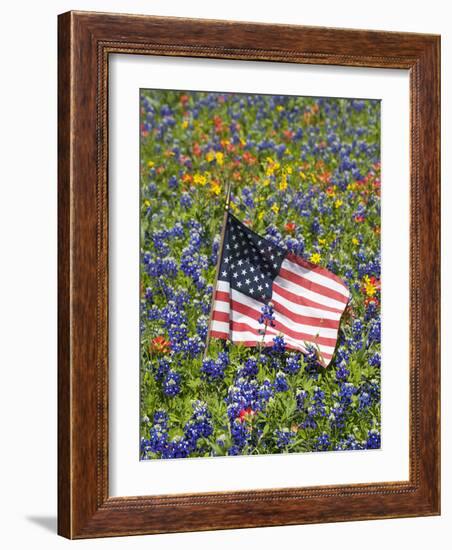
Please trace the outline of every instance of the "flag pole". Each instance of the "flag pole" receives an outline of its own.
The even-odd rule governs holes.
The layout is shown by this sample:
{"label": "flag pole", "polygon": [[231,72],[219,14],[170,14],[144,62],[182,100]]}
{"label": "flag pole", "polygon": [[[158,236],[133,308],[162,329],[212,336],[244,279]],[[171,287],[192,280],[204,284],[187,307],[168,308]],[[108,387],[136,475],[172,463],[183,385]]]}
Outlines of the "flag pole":
{"label": "flag pole", "polygon": [[216,289],[223,252],[226,228],[230,204],[232,181],[230,178],[227,185],[226,200],[225,199],[223,222],[221,231],[219,248],[214,281],[213,285],[212,296],[209,318],[207,334],[203,357],[203,361],[206,358],[210,342],[210,336],[214,306]]}

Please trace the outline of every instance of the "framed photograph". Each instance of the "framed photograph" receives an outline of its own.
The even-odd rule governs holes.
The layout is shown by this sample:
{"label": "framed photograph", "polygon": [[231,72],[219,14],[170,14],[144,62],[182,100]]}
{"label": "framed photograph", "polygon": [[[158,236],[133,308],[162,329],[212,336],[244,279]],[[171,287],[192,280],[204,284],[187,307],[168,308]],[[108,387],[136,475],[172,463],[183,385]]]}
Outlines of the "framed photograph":
{"label": "framed photograph", "polygon": [[63,537],[78,538],[433,515],[440,514],[440,309],[439,36],[429,35],[79,12],[59,15],[59,324],[58,530]]}

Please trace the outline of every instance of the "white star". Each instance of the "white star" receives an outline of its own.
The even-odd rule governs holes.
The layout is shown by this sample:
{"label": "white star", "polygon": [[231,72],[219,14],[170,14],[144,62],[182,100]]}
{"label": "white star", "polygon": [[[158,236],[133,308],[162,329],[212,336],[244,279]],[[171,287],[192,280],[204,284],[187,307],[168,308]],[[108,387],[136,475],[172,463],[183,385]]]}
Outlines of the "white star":
{"label": "white star", "polygon": [[269,288],[269,284],[266,282],[265,284],[266,288]]}
{"label": "white star", "polygon": [[252,288],[250,288],[249,291],[250,294],[253,294],[254,293],[254,289]]}
{"label": "white star", "polygon": [[225,263],[229,263],[230,259],[229,261],[229,257],[225,257],[224,261]]}
{"label": "white star", "polygon": [[274,254],[271,254],[270,258],[273,260],[274,260],[275,256]]}
{"label": "white star", "polygon": [[232,236],[232,240],[236,241],[234,240],[236,240],[236,236],[234,233]]}
{"label": "white star", "polygon": [[239,266],[241,266],[243,263],[244,262],[240,259],[237,264]]}
{"label": "white star", "polygon": [[276,270],[278,266],[278,264],[276,263],[274,263],[273,266]]}
{"label": "white star", "polygon": [[256,283],[259,279],[259,277],[258,276],[254,276],[254,280]]}
{"label": "white star", "polygon": [[228,244],[226,244],[226,248],[229,250],[230,249],[230,245]]}
{"label": "white star", "polygon": [[234,245],[234,249],[237,249],[239,247],[238,243],[235,243]]}
{"label": "white star", "polygon": [[247,271],[248,270],[244,269],[241,271],[242,275],[246,275]]}
{"label": "white star", "polygon": [[258,288],[259,291],[262,291],[263,289],[262,285],[259,285]]}
{"label": "white star", "polygon": [[238,276],[237,272],[234,272],[233,275],[234,278],[237,278]]}
{"label": "white star", "polygon": [[260,275],[263,280],[265,277],[265,276],[262,272],[261,275]]}
{"label": "white star", "polygon": [[255,269],[252,265],[250,268],[251,273],[252,272],[256,271],[255,270]]}
{"label": "white star", "polygon": [[245,284],[250,285],[251,282],[250,279],[246,279]]}
{"label": "white star", "polygon": [[222,274],[222,276],[225,276],[223,277],[227,276],[227,272],[225,271],[223,271]]}
{"label": "white star", "polygon": [[243,284],[239,281],[238,283],[237,281],[237,286],[240,288],[242,285]]}

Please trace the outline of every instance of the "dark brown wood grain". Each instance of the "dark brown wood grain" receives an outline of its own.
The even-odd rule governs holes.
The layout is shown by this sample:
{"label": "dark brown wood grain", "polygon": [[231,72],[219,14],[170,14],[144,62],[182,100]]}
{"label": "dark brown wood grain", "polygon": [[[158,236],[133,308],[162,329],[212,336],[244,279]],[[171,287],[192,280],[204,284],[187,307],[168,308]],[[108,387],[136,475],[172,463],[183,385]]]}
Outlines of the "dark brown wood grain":
{"label": "dark brown wood grain", "polygon": [[[65,537],[76,538],[370,519],[440,514],[440,437],[439,404],[440,384],[439,341],[440,292],[439,81],[440,37],[431,35],[213,21],[97,13],[70,12],[59,16],[59,83],[58,180],[59,234],[58,397],[59,401],[58,426],[58,532]],[[113,53],[202,57],[406,69],[410,70],[411,124],[411,187],[410,288],[410,481],[371,484],[141,497],[110,497],[108,493],[108,108],[108,56]]]}

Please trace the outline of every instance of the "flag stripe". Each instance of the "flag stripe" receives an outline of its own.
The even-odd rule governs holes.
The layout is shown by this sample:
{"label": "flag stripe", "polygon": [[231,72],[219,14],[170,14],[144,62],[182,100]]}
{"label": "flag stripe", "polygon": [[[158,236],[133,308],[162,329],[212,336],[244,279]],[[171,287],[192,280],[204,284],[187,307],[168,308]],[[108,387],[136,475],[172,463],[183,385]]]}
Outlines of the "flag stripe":
{"label": "flag stripe", "polygon": [[302,299],[307,299],[319,305],[315,307],[324,306],[340,311],[345,307],[345,304],[331,298],[326,295],[315,292],[299,285],[285,278],[284,276],[278,275],[274,280],[273,284],[277,284],[288,291]]}
{"label": "flag stripe", "polygon": [[[233,337],[237,337],[242,340],[249,332],[257,336],[259,342],[264,341],[273,342],[273,338],[278,335],[278,331],[273,329],[267,328],[265,335],[260,334],[261,328],[256,328],[245,323],[233,322],[232,325],[232,331]],[[289,337],[285,337],[284,340],[288,343],[292,344],[295,348],[306,352],[306,347],[304,343]],[[335,347],[319,345],[319,350],[323,353],[331,355]]]}
{"label": "flag stripe", "polygon": [[[305,323],[310,325],[315,326],[326,328],[338,329],[340,324],[339,319],[336,320],[323,317],[315,316],[311,317],[307,315],[299,314],[296,312],[298,308],[292,306],[294,311],[289,310],[284,304],[285,300],[281,298],[273,300],[274,311],[280,313],[297,323]],[[309,308],[301,308],[305,310]]]}
{"label": "flag stripe", "polygon": [[[311,327],[307,325],[298,325],[292,322],[280,314],[275,315],[275,327],[278,332],[286,333],[294,338],[305,340],[322,342],[327,345],[335,344],[335,337],[337,332],[333,329],[320,329],[317,327]],[[258,309],[257,312],[252,306],[241,303],[242,301],[234,300],[232,304],[233,308],[233,320],[236,320],[235,312],[253,319],[258,323],[261,313]]]}
{"label": "flag stripe", "polygon": [[[260,303],[235,290],[231,290],[231,299],[232,314],[229,314],[229,308],[226,312],[224,306],[229,307],[229,304],[217,300],[213,316],[214,320],[233,323],[238,322],[244,322],[256,329],[263,329],[264,325],[258,323],[261,316]],[[274,323],[276,324],[273,331],[269,327],[266,329],[276,335],[282,333],[289,336],[294,339],[327,346],[334,349],[337,337],[337,329],[331,329],[309,325],[302,325],[295,323],[280,313],[276,313]]]}
{"label": "flag stripe", "polygon": [[287,299],[277,292],[277,289],[273,286],[272,302],[277,310],[281,306],[292,313],[293,315],[310,316],[320,319],[328,320],[336,322],[339,324],[341,313],[335,311],[333,312],[323,309],[319,309],[314,307],[301,305],[293,302]]}
{"label": "flag stripe", "polygon": [[[284,261],[280,270],[279,275],[283,278],[300,286],[308,290],[342,303],[346,304],[348,300],[348,296],[317,283],[302,276],[285,267],[285,263]],[[288,261],[286,265],[290,263]]]}
{"label": "flag stripe", "polygon": [[346,288],[346,286],[342,280],[337,276],[331,272],[324,268],[320,266],[307,261],[292,253],[289,253],[286,257],[287,260],[312,273],[312,276],[318,275],[335,282],[341,287]]}
{"label": "flag stripe", "polygon": [[[339,314],[333,321],[326,319],[324,324],[321,317],[311,318],[307,316],[295,314],[286,315],[285,300],[273,299],[274,309],[278,314],[276,318],[291,328],[301,332],[305,332],[307,326],[318,329],[312,332],[317,333],[321,329],[321,335],[326,337],[337,338],[337,329],[339,325]],[[229,311],[227,304],[235,310],[235,302],[238,302],[248,307],[252,307],[256,312],[257,320],[261,315],[262,303],[236,290],[232,289],[229,293],[224,291],[229,284],[221,280],[221,287],[223,292],[217,292],[215,297],[221,311]],[[332,326],[328,326],[329,321]],[[281,301],[282,307],[279,304]]]}
{"label": "flag stripe", "polygon": [[342,303],[340,308],[328,306],[314,301],[302,295],[293,293],[301,287],[294,288],[295,285],[289,285],[285,284],[283,279],[276,277],[273,283],[273,292],[284,298],[293,304],[315,308],[318,310],[335,313],[339,319],[345,307]]}
{"label": "flag stripe", "polygon": [[[261,334],[258,329],[251,326],[246,323],[232,322],[232,337],[233,341],[242,343],[251,340],[254,336],[254,346],[257,343],[272,343],[275,336],[279,333],[272,329],[267,329],[265,335]],[[221,334],[220,338],[229,335],[228,329],[229,324],[216,321],[212,328],[211,335],[217,334]],[[292,348],[301,351],[306,351],[306,349],[302,342],[293,339],[289,337],[285,337],[286,344]],[[334,348],[319,345],[318,347],[324,357],[330,359],[334,350]]]}
{"label": "flag stripe", "polygon": [[[339,315],[335,315],[335,319],[320,317],[318,313],[313,317],[302,314],[305,310],[316,312],[309,308],[303,308],[293,307],[294,311],[291,311],[286,307],[287,301],[282,298],[273,299],[274,310],[281,314],[281,318],[288,320],[286,321],[298,325],[308,325],[320,328],[335,329],[339,328]],[[225,293],[219,293],[218,290],[215,296],[216,299],[214,309],[224,312],[229,312],[232,304],[230,304],[231,298]],[[258,312],[260,318],[262,305],[259,301],[252,302],[250,301],[243,302],[241,303],[253,304]],[[248,300],[252,299],[242,294],[243,299]],[[290,308],[292,304],[288,304]],[[300,310],[301,314],[297,312]]]}

